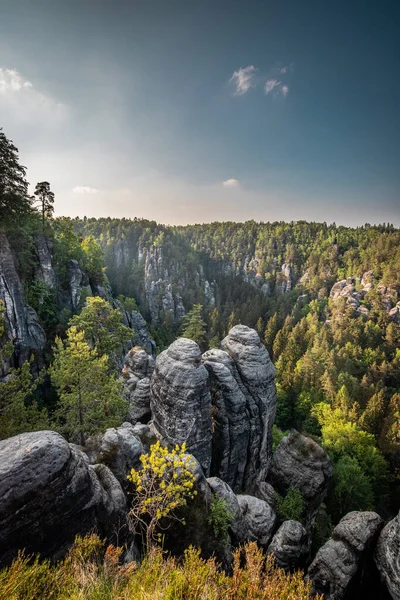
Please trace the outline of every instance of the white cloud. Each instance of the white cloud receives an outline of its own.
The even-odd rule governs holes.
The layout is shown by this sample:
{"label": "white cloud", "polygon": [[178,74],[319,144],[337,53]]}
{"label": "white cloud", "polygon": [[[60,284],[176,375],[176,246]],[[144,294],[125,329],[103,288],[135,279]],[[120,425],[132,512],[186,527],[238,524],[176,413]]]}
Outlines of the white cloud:
{"label": "white cloud", "polygon": [[283,85],[282,87],[281,85],[281,92],[286,98],[286,94],[287,95],[289,91],[289,87],[287,85]]}
{"label": "white cloud", "polygon": [[235,95],[242,95],[246,93],[250,88],[254,86],[254,77],[257,70],[252,64],[244,68],[241,68],[237,71],[234,72],[230,80],[231,82],[233,81],[236,87]]}
{"label": "white cloud", "polygon": [[76,186],[73,190],[74,193],[83,195],[84,194],[97,194],[99,190],[95,188],[93,188],[89,186]]}
{"label": "white cloud", "polygon": [[280,72],[282,74],[286,74],[288,70],[288,66],[286,66],[282,68],[281,67]]}
{"label": "white cloud", "polygon": [[223,186],[228,187],[236,187],[240,185],[240,184],[239,180],[233,178],[223,181]]}
{"label": "white cloud", "polygon": [[275,79],[270,79],[268,80],[267,80],[264,87],[265,93],[266,94],[268,95],[270,93],[277,87],[281,85],[281,82]]}
{"label": "white cloud", "polygon": [[17,70],[0,67],[0,106],[8,117],[14,117],[20,120],[29,121],[35,118],[42,118],[47,122],[52,119],[64,119],[67,114],[67,107],[63,104],[55,100],[48,95],[41,92],[36,89],[32,82],[23,77]]}

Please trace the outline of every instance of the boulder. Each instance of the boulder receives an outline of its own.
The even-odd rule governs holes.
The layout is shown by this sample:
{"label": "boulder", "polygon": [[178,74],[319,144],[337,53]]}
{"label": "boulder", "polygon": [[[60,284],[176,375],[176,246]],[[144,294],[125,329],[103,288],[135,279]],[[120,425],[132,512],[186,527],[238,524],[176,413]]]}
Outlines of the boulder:
{"label": "boulder", "polygon": [[257,482],[265,480],[267,474],[272,452],[272,428],[275,418],[277,400],[275,382],[275,370],[265,346],[261,342],[259,336],[255,330],[243,325],[236,325],[222,342],[221,347],[233,360],[232,372],[240,390],[246,399],[246,406],[250,430],[247,454],[247,460],[243,487],[246,491],[250,491],[256,486]]}
{"label": "boulder", "polygon": [[247,526],[242,514],[241,509],[239,505],[238,498],[228,484],[217,477],[212,477],[207,479],[207,482],[211,489],[213,494],[219,498],[224,500],[233,517],[230,528],[230,533],[231,539],[234,544],[241,544],[248,539],[247,532]]}
{"label": "boulder", "polygon": [[237,497],[244,521],[247,527],[247,536],[250,540],[254,540],[262,547],[267,548],[272,538],[277,522],[277,518],[275,512],[268,503],[253,496],[247,495],[238,495]]}
{"label": "boulder", "polygon": [[0,441],[0,528],[2,533],[0,541],[0,564],[9,564],[21,548],[28,553],[40,552],[45,557],[59,558],[66,552],[77,534],[83,535],[94,529],[103,537],[116,542],[118,534],[122,540],[127,512],[126,501],[120,485],[106,466],[94,467],[88,465],[81,451],[74,446],[70,446],[62,436],[50,430],[22,434]]}
{"label": "boulder", "polygon": [[247,488],[246,478],[251,458],[248,453],[248,448],[250,436],[250,425],[246,397],[234,376],[235,365],[231,357],[222,350],[212,349],[203,354],[202,361],[210,376],[210,387],[212,402],[213,432],[212,441],[212,465],[211,472],[225,481],[236,492]]}
{"label": "boulder", "polygon": [[292,430],[290,434],[281,440],[273,456],[268,477],[269,481],[276,490],[285,495],[289,488],[296,488],[300,490],[306,504],[305,517],[305,525],[308,532],[312,528],[318,509],[325,497],[332,477],[332,466],[329,458],[324,450],[313,440],[300,434],[296,430]]}
{"label": "boulder", "polygon": [[278,566],[286,570],[291,570],[303,567],[308,553],[308,535],[306,530],[299,522],[292,520],[288,520],[283,522],[274,536],[268,548],[268,552],[273,554]]}
{"label": "boulder", "polygon": [[212,422],[211,417],[211,398],[208,383],[208,373],[205,366],[201,364],[201,353],[199,347],[194,341],[184,338],[179,338],[166,350],[161,353],[157,359],[154,372],[150,383],[152,423],[155,430],[163,441],[169,445],[186,443],[187,450],[198,460],[206,476],[210,474],[211,456]]}
{"label": "boulder", "polygon": [[387,588],[391,596],[395,600],[400,600],[400,511],[397,516],[386,524],[380,533],[375,552],[375,562],[381,577]]}
{"label": "boulder", "polygon": [[99,463],[107,465],[124,490],[128,488],[128,484],[127,476],[133,468],[140,468],[140,456],[145,452],[143,445],[132,424],[130,423],[123,423],[120,427],[107,429],[104,434],[92,437],[87,440],[86,445],[83,449],[92,464]]}
{"label": "boulder", "polygon": [[342,600],[348,593],[357,575],[365,566],[368,555],[368,551],[374,544],[382,526],[382,520],[378,514],[373,512],[362,512],[354,511],[347,514],[334,529],[331,537],[318,551],[308,570],[308,578],[312,583],[314,593],[324,594],[324,600]]}

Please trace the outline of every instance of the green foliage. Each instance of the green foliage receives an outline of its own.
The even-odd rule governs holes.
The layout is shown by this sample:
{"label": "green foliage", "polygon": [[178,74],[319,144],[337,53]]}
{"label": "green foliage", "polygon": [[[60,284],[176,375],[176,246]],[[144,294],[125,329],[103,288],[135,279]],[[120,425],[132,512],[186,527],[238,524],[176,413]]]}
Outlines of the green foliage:
{"label": "green foliage", "polygon": [[347,513],[354,510],[374,510],[374,498],[371,484],[369,479],[355,458],[345,455],[338,460],[334,466],[334,473],[332,490],[327,500],[328,510],[335,524]]}
{"label": "green foliage", "polygon": [[126,312],[130,313],[133,311],[138,311],[139,309],[135,299],[130,297],[125,296],[121,294],[117,297],[117,298]]}
{"label": "green foliage", "polygon": [[207,342],[206,335],[207,326],[202,317],[203,307],[201,304],[195,304],[189,312],[184,317],[182,326],[181,335],[194,341],[199,344],[200,348],[204,350]]}
{"label": "green foliage", "polygon": [[209,517],[208,522],[213,528],[215,539],[225,541],[228,536],[228,532],[232,522],[235,517],[235,513],[230,507],[227,501],[223,498],[218,497],[217,495],[213,495],[209,510]]}
{"label": "green foliage", "polygon": [[93,348],[99,357],[107,355],[111,367],[115,366],[120,356],[123,351],[124,345],[128,340],[133,338],[133,331],[129,328],[123,325],[121,321],[122,317],[121,312],[117,309],[113,309],[107,301],[97,296],[87,298],[87,304],[82,309],[80,314],[74,315],[70,321],[70,326],[75,327],[77,331],[83,332],[85,340],[92,350]]}
{"label": "green foliage", "polygon": [[275,451],[278,445],[283,438],[287,435],[288,435],[288,431],[284,431],[279,428],[276,424],[274,424],[272,430],[272,445],[273,451]]}
{"label": "green foliage", "polygon": [[326,543],[331,536],[333,529],[332,521],[326,506],[323,502],[320,507],[317,514],[315,521],[312,537],[312,548],[311,552],[313,556],[320,547]]}
{"label": "green foliage", "polygon": [[51,330],[57,323],[57,308],[55,291],[47,286],[45,283],[35,278],[27,287],[25,294],[25,298],[27,302],[36,312],[46,331]]}
{"label": "green foliage", "polygon": [[282,521],[289,520],[295,520],[301,523],[302,521],[305,505],[303,497],[300,491],[296,488],[289,488],[289,489],[283,498],[277,491],[275,494],[275,500],[278,516]]}
{"label": "green foliage", "polygon": [[26,168],[19,164],[18,154],[18,150],[0,128],[0,222],[11,222],[16,218],[23,218],[32,213],[32,200],[28,194],[28,184],[26,180]]}
{"label": "green foliage", "polygon": [[100,432],[109,427],[117,427],[123,420],[127,411],[127,402],[124,397],[122,389],[122,384],[114,375],[109,373],[107,354],[100,357],[95,349],[91,349],[87,342],[83,331],[79,331],[73,326],[67,330],[67,339],[63,342],[60,338],[56,338],[53,363],[49,370],[52,383],[57,390],[59,398],[58,407],[56,411],[56,427],[71,441],[83,445],[87,437]]}
{"label": "green foliage", "polygon": [[103,253],[101,247],[96,241],[93,236],[89,236],[81,242],[81,247],[83,254],[82,266],[92,282],[96,284],[100,284],[104,282],[103,261]]}

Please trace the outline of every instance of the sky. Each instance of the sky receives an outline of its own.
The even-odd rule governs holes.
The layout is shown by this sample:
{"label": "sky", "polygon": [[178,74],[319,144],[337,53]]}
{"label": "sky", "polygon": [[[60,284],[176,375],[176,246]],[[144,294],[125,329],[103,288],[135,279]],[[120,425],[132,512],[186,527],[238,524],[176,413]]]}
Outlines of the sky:
{"label": "sky", "polygon": [[400,226],[400,0],[67,0],[0,0],[0,126],[17,147],[32,188],[39,181],[49,181],[56,197],[56,215],[150,218],[167,225],[224,220],[290,221],[302,219],[349,225],[389,222]]}

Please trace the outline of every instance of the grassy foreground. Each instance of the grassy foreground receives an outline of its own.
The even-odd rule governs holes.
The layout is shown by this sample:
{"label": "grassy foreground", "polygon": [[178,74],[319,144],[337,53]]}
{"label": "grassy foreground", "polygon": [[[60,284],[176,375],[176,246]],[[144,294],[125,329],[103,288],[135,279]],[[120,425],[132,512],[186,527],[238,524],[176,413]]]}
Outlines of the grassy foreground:
{"label": "grassy foreground", "polygon": [[153,549],[141,564],[132,563],[125,565],[120,565],[121,549],[110,546],[104,551],[104,545],[96,534],[92,534],[83,538],[77,537],[74,545],[65,559],[57,565],[21,554],[9,568],[0,571],[0,600],[199,600],[218,600],[222,599],[241,600],[312,600],[310,586],[303,581],[302,573],[287,574],[274,566],[272,558],[265,556],[255,543],[249,543],[241,550],[235,551],[232,577],[220,571],[214,559],[202,560],[197,549],[189,548],[181,561],[165,556],[159,548]]}

